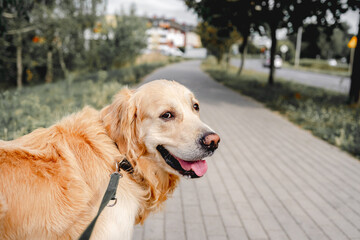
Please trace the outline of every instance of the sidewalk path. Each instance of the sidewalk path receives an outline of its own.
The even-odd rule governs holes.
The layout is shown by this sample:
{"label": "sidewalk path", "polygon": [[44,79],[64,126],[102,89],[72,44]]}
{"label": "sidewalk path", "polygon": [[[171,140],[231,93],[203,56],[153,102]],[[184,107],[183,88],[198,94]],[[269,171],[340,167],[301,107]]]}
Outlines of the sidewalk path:
{"label": "sidewalk path", "polygon": [[190,180],[182,179],[180,185],[171,199],[167,201],[165,210],[150,217],[143,226],[136,226],[133,240],[153,240],[157,239],[178,240],[189,239],[193,240],[252,239],[256,240],[267,239],[312,239],[316,240],[327,239],[339,240],[344,239],[360,240],[360,161],[354,158],[296,126],[277,114],[266,109],[260,104],[236,93],[215,82],[199,69],[200,61],[189,61],[172,65],[158,70],[146,78],[145,81],[163,78],[175,80],[187,86],[194,91],[200,102],[200,111],[202,120],[211,126],[222,138],[218,151],[208,161],[209,171],[202,179]]}
{"label": "sidewalk path", "polygon": [[[347,94],[350,88],[350,77],[344,77],[327,74],[311,72],[303,70],[292,69],[283,67],[285,68],[276,69],[275,76],[290,81],[292,81],[311,86],[330,90]],[[246,59],[244,68],[249,69],[268,74],[270,70],[262,66],[262,60],[258,59]],[[231,59],[231,64],[237,67],[240,65],[240,59]]]}

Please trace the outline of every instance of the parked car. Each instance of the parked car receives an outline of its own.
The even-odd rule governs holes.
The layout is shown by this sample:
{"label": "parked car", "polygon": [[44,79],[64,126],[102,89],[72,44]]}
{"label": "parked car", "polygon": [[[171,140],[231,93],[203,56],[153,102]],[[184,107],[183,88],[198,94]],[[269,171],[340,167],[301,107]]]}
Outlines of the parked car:
{"label": "parked car", "polygon": [[168,56],[172,56],[181,57],[183,54],[183,52],[179,50],[180,49],[174,47],[172,48],[168,46],[164,45],[165,46],[160,46],[160,52],[164,55]]}
{"label": "parked car", "polygon": [[328,59],[328,65],[331,66],[337,66],[338,65],[336,59]]}
{"label": "parked car", "polygon": [[[274,61],[274,67],[277,68],[281,68],[283,63],[282,58],[278,55],[276,55]],[[266,54],[263,61],[263,66],[266,67],[270,67],[270,54]]]}

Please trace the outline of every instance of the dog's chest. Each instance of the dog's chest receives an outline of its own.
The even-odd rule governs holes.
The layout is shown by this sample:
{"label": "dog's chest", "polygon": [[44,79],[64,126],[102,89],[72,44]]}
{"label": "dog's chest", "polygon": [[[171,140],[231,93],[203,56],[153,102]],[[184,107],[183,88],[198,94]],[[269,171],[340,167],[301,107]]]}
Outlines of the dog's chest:
{"label": "dog's chest", "polygon": [[99,217],[95,226],[94,231],[91,238],[92,240],[99,239],[104,240],[108,239],[114,240],[112,239],[131,240],[134,226],[135,217],[138,211],[138,201],[132,196],[128,194],[123,194],[121,195],[117,194],[118,196],[117,204],[112,207],[106,207]]}

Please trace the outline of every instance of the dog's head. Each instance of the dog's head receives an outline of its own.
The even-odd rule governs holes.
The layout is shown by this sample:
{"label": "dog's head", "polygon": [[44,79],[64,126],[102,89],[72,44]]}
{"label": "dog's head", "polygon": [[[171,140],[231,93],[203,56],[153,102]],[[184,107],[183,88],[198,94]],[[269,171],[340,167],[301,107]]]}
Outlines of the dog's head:
{"label": "dog's head", "polygon": [[114,102],[102,111],[102,117],[109,135],[118,145],[120,152],[124,153],[133,161],[144,155],[151,155],[148,161],[154,161],[166,172],[189,177],[194,178],[203,176],[207,169],[206,161],[201,159],[212,155],[217,148],[220,140],[219,136],[210,128],[199,119],[200,104],[191,91],[182,85],[174,81],[162,80],[158,80],[146,84],[135,90],[124,89],[115,97]]}

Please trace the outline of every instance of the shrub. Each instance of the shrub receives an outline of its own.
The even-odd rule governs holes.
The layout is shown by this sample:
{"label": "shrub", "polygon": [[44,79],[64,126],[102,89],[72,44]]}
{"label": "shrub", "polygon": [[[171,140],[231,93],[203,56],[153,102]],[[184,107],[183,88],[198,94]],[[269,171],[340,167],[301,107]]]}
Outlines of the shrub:
{"label": "shrub", "polygon": [[[343,64],[342,65],[340,64],[336,66],[330,66],[327,60],[317,59],[312,59],[306,58],[300,60],[300,66],[306,68],[321,70],[326,71],[336,71],[347,72],[348,70],[348,66]],[[293,62],[294,61],[290,62],[293,63]]]}
{"label": "shrub", "polygon": [[79,76],[72,81],[59,81],[54,83],[27,87],[20,91],[15,89],[8,90],[0,93],[0,139],[7,140],[13,139],[28,133],[39,127],[47,127],[68,114],[79,110],[86,105],[99,109],[110,103],[112,98],[121,87],[126,84],[131,85],[139,82],[142,77],[164,64],[154,63],[152,64],[144,64],[129,68],[113,70],[108,72],[102,71]]}
{"label": "shrub", "polygon": [[[287,40],[279,40],[276,51],[278,55],[283,56],[286,58],[282,60],[289,61],[293,61],[293,60],[295,56],[295,47],[293,43],[291,41]],[[281,53],[280,49],[282,45],[286,45],[288,47],[288,51],[284,54]]]}

